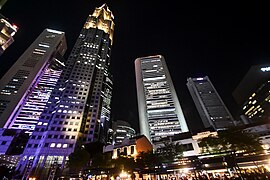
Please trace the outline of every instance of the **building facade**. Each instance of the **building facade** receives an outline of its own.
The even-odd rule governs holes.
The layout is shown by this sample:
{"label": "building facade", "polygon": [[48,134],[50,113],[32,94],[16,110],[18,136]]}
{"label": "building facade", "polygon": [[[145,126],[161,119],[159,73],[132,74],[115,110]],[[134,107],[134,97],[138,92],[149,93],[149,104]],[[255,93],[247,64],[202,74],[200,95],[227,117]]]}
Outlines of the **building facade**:
{"label": "building facade", "polygon": [[121,155],[130,157],[134,157],[136,159],[137,156],[142,152],[146,152],[153,151],[153,145],[146,136],[142,135],[138,135],[133,137],[127,138],[120,143],[118,144],[112,145],[108,145],[103,148],[103,152],[112,152],[112,159],[117,159]]}
{"label": "building facade", "polygon": [[244,116],[247,121],[246,123],[250,123],[260,121],[266,121],[270,120],[270,64],[264,64],[262,65],[255,65],[250,67],[250,68],[233,92],[233,96],[237,103],[241,109],[240,114],[242,114],[242,118]]}
{"label": "building facade", "polygon": [[207,75],[206,77],[196,78],[188,78],[187,81],[187,86],[190,93],[201,118],[205,128],[211,127],[215,129],[216,130],[220,130],[225,129],[229,127],[235,126],[235,123],[233,118],[231,114],[227,108],[216,90]]}
{"label": "building facade", "polygon": [[127,121],[118,120],[114,122],[113,122],[112,126],[113,134],[113,144],[119,144],[126,138],[130,138],[136,135],[136,132]]}
{"label": "building facade", "polygon": [[31,172],[37,176],[53,178],[55,173],[64,169],[69,156],[75,149],[75,147],[92,142],[100,141],[98,142],[106,143],[107,134],[109,129],[110,117],[110,108],[112,92],[112,81],[110,67],[110,59],[114,28],[113,15],[106,4],[94,10],[93,14],[89,15],[65,64],[64,70],[60,77],[59,81],[48,102],[44,112],[41,115],[40,122],[36,127],[28,143],[17,169],[27,178]]}
{"label": "building facade", "polygon": [[45,29],[23,54],[20,57],[15,63],[0,80],[0,126],[9,129],[22,129],[31,134],[35,127],[38,122],[40,117],[51,94],[62,71],[63,61],[62,57],[65,52],[67,47],[64,33],[50,29]]}
{"label": "building facade", "polygon": [[158,141],[163,138],[184,132],[189,131],[186,121],[177,96],[176,92],[165,61],[164,57],[160,55],[152,56],[137,58],[135,62],[136,79],[137,91],[138,107],[139,115],[140,133],[145,135],[152,142]]}
{"label": "building facade", "polygon": [[21,155],[29,139],[29,135],[23,130],[17,129],[10,129],[0,128],[0,154],[3,155]]}

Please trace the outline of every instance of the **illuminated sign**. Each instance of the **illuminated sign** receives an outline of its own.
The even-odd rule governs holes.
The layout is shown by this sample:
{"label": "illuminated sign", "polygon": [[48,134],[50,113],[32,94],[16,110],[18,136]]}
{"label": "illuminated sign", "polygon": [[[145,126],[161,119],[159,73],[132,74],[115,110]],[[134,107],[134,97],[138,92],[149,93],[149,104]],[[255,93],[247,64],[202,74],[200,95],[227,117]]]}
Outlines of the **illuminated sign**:
{"label": "illuminated sign", "polygon": [[270,71],[270,67],[265,67],[261,68],[261,71],[265,72]]}

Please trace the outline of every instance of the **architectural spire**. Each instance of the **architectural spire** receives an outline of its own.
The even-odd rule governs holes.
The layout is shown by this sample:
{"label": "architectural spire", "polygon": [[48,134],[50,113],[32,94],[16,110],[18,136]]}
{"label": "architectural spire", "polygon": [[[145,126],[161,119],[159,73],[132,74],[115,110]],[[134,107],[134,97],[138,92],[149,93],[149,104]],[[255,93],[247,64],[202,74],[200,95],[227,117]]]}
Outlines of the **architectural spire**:
{"label": "architectural spire", "polygon": [[111,45],[113,40],[114,25],[115,25],[113,21],[114,17],[112,13],[108,7],[106,3],[101,6],[102,7],[97,7],[91,16],[90,14],[89,17],[84,26],[85,29],[94,28],[101,30],[110,35],[109,37],[111,41]]}

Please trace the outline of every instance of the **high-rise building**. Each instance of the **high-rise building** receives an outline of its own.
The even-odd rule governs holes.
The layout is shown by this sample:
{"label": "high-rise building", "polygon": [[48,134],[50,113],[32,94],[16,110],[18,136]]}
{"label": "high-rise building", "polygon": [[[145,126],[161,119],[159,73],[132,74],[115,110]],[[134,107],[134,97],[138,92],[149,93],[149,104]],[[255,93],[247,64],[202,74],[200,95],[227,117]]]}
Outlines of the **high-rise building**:
{"label": "high-rise building", "polygon": [[235,125],[234,119],[216,90],[207,75],[206,77],[194,78],[188,78],[187,81],[187,86],[190,93],[201,118],[205,128],[211,127],[215,129],[216,130],[222,130]]}
{"label": "high-rise building", "polygon": [[14,41],[13,37],[17,31],[18,27],[15,25],[10,23],[7,18],[0,14],[0,57],[3,53]]}
{"label": "high-rise building", "polygon": [[139,115],[140,133],[143,134],[153,143],[162,139],[169,136],[173,136],[180,133],[189,131],[187,124],[176,93],[170,74],[165,61],[164,57],[160,55],[151,56],[138,58],[135,61],[136,80],[137,90],[138,107]]}
{"label": "high-rise building", "polygon": [[262,64],[260,65],[254,65],[250,67],[250,68],[233,92],[233,96],[237,103],[241,109],[240,111],[241,117],[245,117],[247,123],[259,121],[263,120],[268,121],[270,120],[270,64]]}
{"label": "high-rise building", "polygon": [[136,132],[127,121],[120,120],[116,120],[118,121],[113,122],[112,126],[113,132],[113,144],[118,144],[122,143],[122,141],[126,138],[130,138],[136,135]]}
{"label": "high-rise building", "polygon": [[27,178],[30,172],[40,177],[48,177],[52,178],[58,168],[63,169],[69,156],[75,149],[75,147],[92,142],[98,142],[105,143],[109,129],[110,117],[111,108],[110,108],[112,92],[112,80],[110,68],[110,59],[114,28],[113,15],[106,4],[96,8],[92,15],[89,15],[65,64],[64,70],[60,77],[59,81],[48,102],[45,110],[42,114],[38,124],[35,128],[24,152],[23,157],[17,169]]}
{"label": "high-rise building", "polygon": [[66,45],[65,34],[62,32],[50,29],[45,29],[23,54],[19,58],[0,80],[0,126],[9,129],[23,129],[30,133],[34,130],[36,124],[38,123],[40,115],[43,111],[50,95],[55,86],[58,79],[62,71],[63,62],[62,56],[65,52],[67,47]]}

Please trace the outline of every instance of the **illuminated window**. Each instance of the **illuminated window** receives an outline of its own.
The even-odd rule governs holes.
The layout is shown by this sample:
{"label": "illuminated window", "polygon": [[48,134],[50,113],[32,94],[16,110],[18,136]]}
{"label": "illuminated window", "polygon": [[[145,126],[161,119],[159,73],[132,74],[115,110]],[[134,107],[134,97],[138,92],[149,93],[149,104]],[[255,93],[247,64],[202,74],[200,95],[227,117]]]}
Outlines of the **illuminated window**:
{"label": "illuminated window", "polygon": [[67,148],[69,146],[67,144],[63,144],[62,148]]}
{"label": "illuminated window", "polygon": [[55,143],[51,143],[50,147],[55,147]]}

